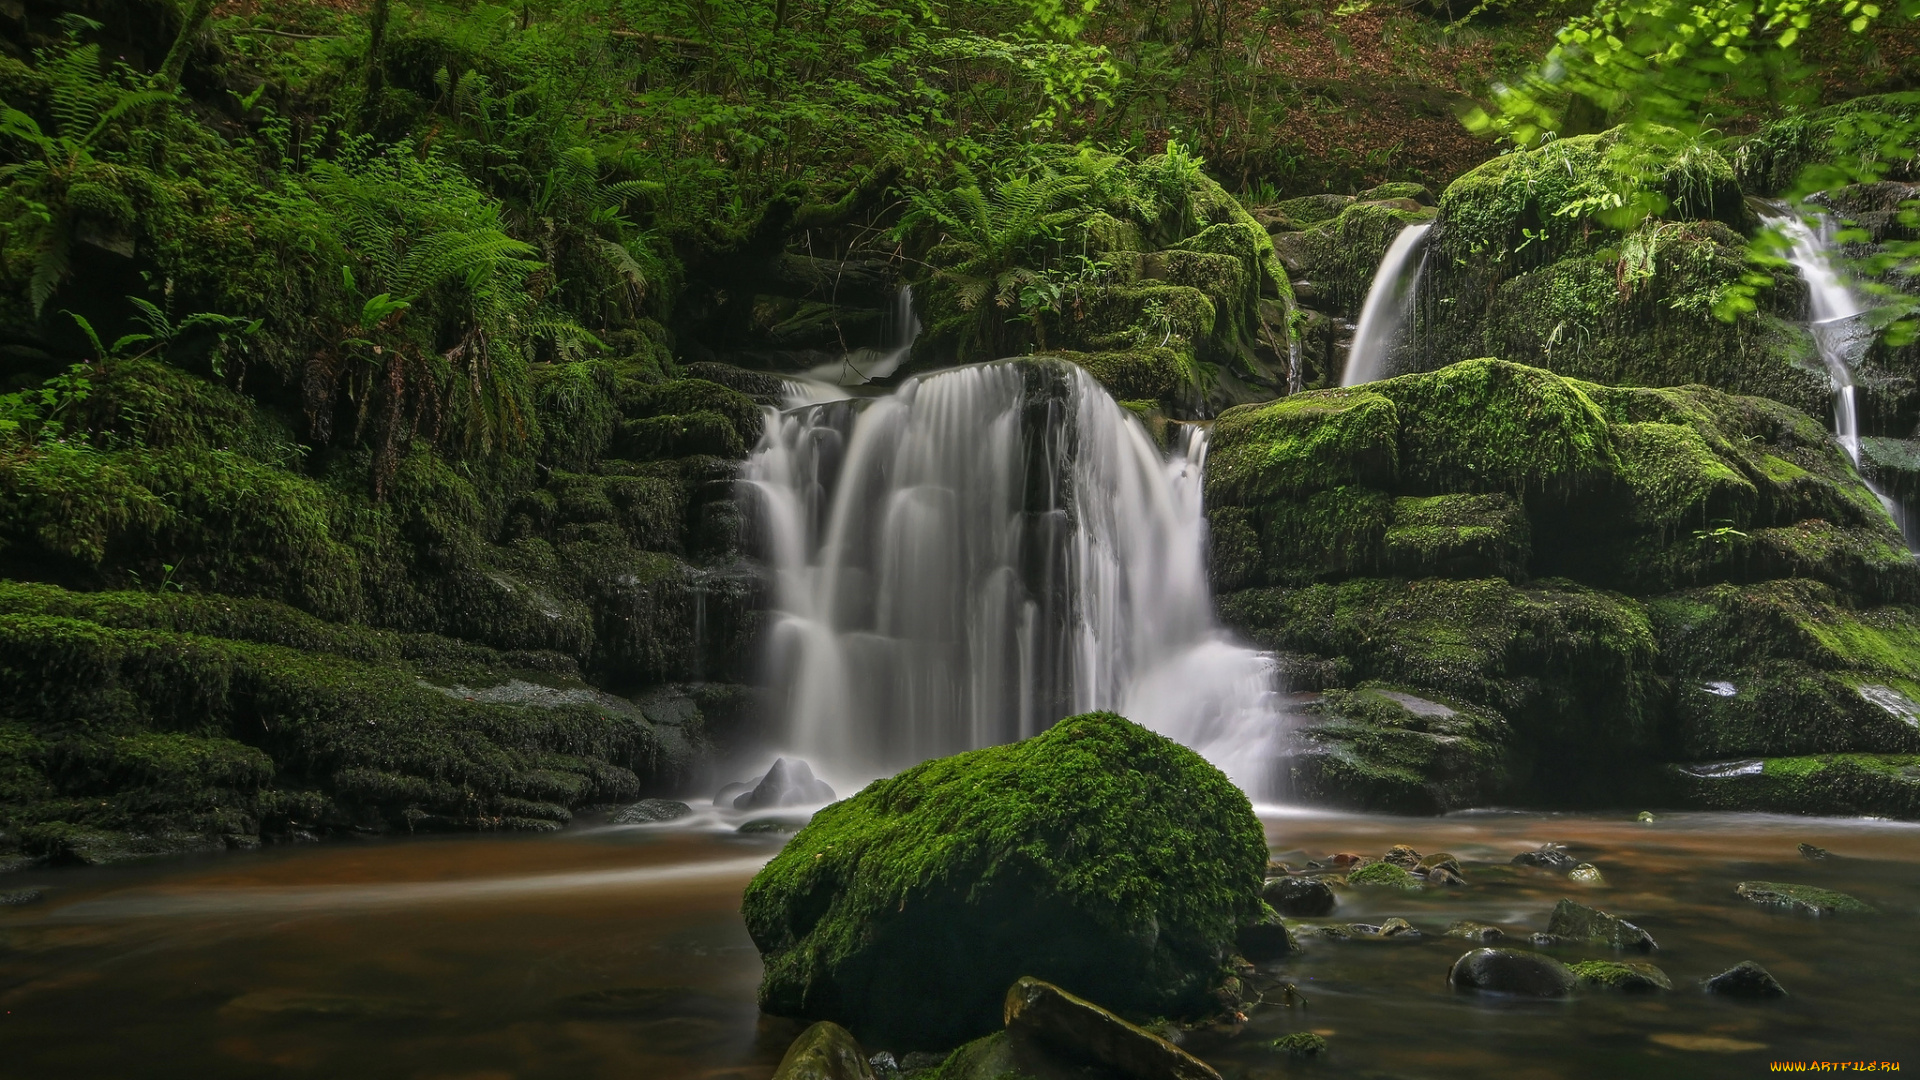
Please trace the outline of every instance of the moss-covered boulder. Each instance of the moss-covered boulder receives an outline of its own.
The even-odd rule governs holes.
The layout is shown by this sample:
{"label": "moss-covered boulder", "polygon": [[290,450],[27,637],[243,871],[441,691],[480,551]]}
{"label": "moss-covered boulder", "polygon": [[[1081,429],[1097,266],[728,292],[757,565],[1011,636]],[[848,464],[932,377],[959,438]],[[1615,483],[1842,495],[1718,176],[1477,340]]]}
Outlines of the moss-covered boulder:
{"label": "moss-covered boulder", "polygon": [[[1920,753],[1920,572],[1886,511],[1817,421],[1776,401],[1696,388],[1604,387],[1497,360],[1477,360],[1350,389],[1315,391],[1227,411],[1214,426],[1207,494],[1218,602],[1229,623],[1281,654],[1293,688],[1326,692],[1305,708],[1290,766],[1298,792],[1347,806],[1437,811],[1486,801],[1618,797],[1621,782],[1726,806],[1763,790],[1755,784],[1723,785],[1716,764],[1730,758]],[[1866,772],[1840,801],[1878,790],[1896,813],[1906,802],[1890,773]],[[1677,781],[1648,766],[1662,759],[1708,770]]]}
{"label": "moss-covered boulder", "polygon": [[749,885],[742,905],[748,928],[765,959],[760,1005],[774,1014],[835,1020],[871,1044],[907,1049],[947,1048],[998,1028],[1006,987],[1031,974],[1139,1019],[1206,1013],[1240,925],[1258,920],[1267,846],[1245,795],[1195,753],[1110,713],[1068,718],[1033,739],[924,763],[821,811]]}

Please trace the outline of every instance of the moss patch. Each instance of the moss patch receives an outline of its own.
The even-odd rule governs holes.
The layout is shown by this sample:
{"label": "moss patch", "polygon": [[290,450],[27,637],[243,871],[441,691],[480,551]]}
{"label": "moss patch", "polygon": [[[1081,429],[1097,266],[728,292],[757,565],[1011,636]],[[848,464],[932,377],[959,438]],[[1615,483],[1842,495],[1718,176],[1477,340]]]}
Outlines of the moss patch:
{"label": "moss patch", "polygon": [[821,811],[749,885],[743,907],[748,928],[766,960],[760,1003],[775,1014],[834,1019],[871,1042],[914,1048],[948,1046],[998,1027],[1004,989],[1023,974],[1036,975],[1130,1015],[1191,1014],[1202,1009],[1238,926],[1257,917],[1266,856],[1265,839],[1244,794],[1189,750],[1109,713],[1067,718],[1034,739],[924,763]]}

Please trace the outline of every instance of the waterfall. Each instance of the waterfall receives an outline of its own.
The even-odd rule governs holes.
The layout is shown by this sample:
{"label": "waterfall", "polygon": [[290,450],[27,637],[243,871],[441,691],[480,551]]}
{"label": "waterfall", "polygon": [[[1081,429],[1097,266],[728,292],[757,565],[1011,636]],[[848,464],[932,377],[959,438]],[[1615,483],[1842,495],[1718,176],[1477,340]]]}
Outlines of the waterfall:
{"label": "waterfall", "polygon": [[849,351],[839,359],[816,366],[801,376],[789,380],[789,404],[797,404],[826,401],[846,396],[843,389],[890,377],[908,357],[921,327],[913,306],[912,286],[903,284],[896,294],[885,327],[888,343],[884,348],[862,348]]}
{"label": "waterfall", "polygon": [[1070,713],[1110,708],[1202,752],[1256,797],[1267,794],[1282,735],[1277,671],[1270,657],[1232,642],[1214,619],[1206,577],[1201,478],[1207,446],[1205,429],[1179,425],[1176,453],[1163,456],[1142,425],[1081,368],[1058,360],[1025,359],[975,365],[910,379],[890,396],[812,404],[773,414],[743,474],[743,493],[777,580],[766,664],[783,712],[782,746],[842,780],[875,776],[932,757],[1030,736]]}
{"label": "waterfall", "polygon": [[[1783,205],[1774,204],[1763,217],[1780,230],[1789,243],[1789,258],[1810,291],[1809,329],[1834,389],[1834,429],[1836,438],[1858,471],[1862,456],[1862,439],[1854,368],[1873,342],[1874,334],[1866,312],[1834,268],[1831,253],[1834,246],[1831,221],[1819,214],[1811,223]],[[1913,513],[1870,480],[1865,481],[1907,539],[1910,550],[1920,543],[1920,534],[1914,530]]]}
{"label": "waterfall", "polygon": [[[1410,321],[1419,271],[1424,262],[1424,241],[1432,226],[1431,222],[1405,226],[1397,235],[1385,254],[1371,282],[1340,385],[1350,387],[1385,377],[1389,353]],[[1414,260],[1416,252],[1423,254],[1420,263]]]}

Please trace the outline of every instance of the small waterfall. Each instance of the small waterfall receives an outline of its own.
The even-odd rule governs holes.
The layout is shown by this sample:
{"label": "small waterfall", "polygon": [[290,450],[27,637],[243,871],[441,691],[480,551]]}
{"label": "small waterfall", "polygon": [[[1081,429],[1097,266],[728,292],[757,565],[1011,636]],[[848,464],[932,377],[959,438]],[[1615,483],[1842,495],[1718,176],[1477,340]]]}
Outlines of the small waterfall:
{"label": "small waterfall", "polygon": [[[1385,377],[1390,353],[1410,321],[1419,271],[1424,262],[1425,239],[1432,227],[1432,221],[1405,226],[1395,238],[1385,254],[1371,282],[1340,385],[1350,387]],[[1421,253],[1421,261],[1414,260],[1415,253]]]}
{"label": "small waterfall", "polygon": [[912,287],[903,284],[896,294],[886,325],[889,342],[883,349],[863,348],[851,350],[838,360],[822,364],[789,381],[789,403],[794,405],[831,400],[846,396],[843,388],[861,385],[891,376],[909,356],[921,327],[914,309]]}
{"label": "small waterfall", "polygon": [[[1809,222],[1783,205],[1771,205],[1764,219],[1779,229],[1789,242],[1789,258],[1810,290],[1809,328],[1834,389],[1834,426],[1836,439],[1859,470],[1862,456],[1862,439],[1854,368],[1873,342],[1874,334],[1865,310],[1832,265],[1832,222],[1821,214]],[[1914,514],[1869,479],[1867,485],[1881,501],[1913,549],[1920,542],[1920,535],[1913,527]]]}
{"label": "small waterfall", "polygon": [[767,665],[785,711],[784,747],[843,779],[874,776],[932,757],[1026,737],[1075,712],[1112,708],[1205,754],[1256,797],[1268,794],[1282,733],[1276,668],[1269,657],[1232,642],[1214,620],[1205,569],[1206,528],[1200,498],[1207,432],[1181,425],[1175,454],[1163,455],[1140,424],[1082,369],[1061,361],[1028,359],[969,366],[909,380],[890,396],[808,405],[770,416],[761,443],[743,471],[744,490],[778,580]]}

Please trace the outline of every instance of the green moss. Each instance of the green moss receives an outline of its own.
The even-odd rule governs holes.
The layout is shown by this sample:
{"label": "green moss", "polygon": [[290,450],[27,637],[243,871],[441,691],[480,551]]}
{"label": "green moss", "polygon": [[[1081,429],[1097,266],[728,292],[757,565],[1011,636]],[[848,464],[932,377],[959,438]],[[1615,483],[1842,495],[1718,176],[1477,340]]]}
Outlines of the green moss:
{"label": "green moss", "polygon": [[1678,799],[1690,805],[1718,809],[1830,815],[1867,815],[1911,819],[1920,818],[1920,755],[1827,754],[1814,756],[1763,759],[1760,770],[1671,767],[1668,778]]}
{"label": "green moss", "polygon": [[1654,635],[1641,605],[1627,598],[1556,581],[1525,589],[1502,580],[1358,580],[1293,589],[1251,589],[1221,597],[1222,615],[1262,644],[1296,656],[1335,659],[1346,680],[1373,680],[1496,711],[1512,725],[1516,745],[1532,754],[1584,761],[1582,777],[1557,777],[1553,786],[1566,798],[1580,781],[1645,759],[1657,744],[1660,699]]}
{"label": "green moss", "polygon": [[1312,1057],[1324,1053],[1327,1047],[1326,1038],[1314,1032],[1294,1032],[1274,1040],[1266,1044],[1268,1049],[1295,1057]]}
{"label": "green moss", "polygon": [[1047,355],[1066,360],[1087,370],[1116,397],[1141,399],[1154,404],[1181,398],[1199,380],[1191,349],[1149,345],[1117,351],[1091,353],[1071,351],[1050,351]]}
{"label": "green moss", "polygon": [[1483,495],[1447,495],[1397,498],[1393,503],[1392,524],[1384,536],[1385,565],[1408,576],[1488,577],[1499,576],[1515,580],[1524,576],[1530,555],[1530,527],[1521,501],[1503,493]]}
{"label": "green moss", "polygon": [[1358,691],[1329,690],[1304,710],[1305,722],[1288,765],[1294,795],[1321,805],[1411,813],[1435,813],[1493,804],[1512,790],[1518,767],[1510,726],[1494,712],[1455,701],[1437,701],[1432,693],[1412,694],[1385,686],[1371,686]]}
{"label": "green moss", "polygon": [[1400,420],[1394,401],[1367,388],[1317,391],[1294,395],[1268,405],[1246,405],[1227,410],[1215,422],[1206,481],[1209,506],[1253,505],[1272,498],[1347,485],[1392,489],[1399,473]]}
{"label": "green moss", "polygon": [[1920,92],[1863,95],[1808,113],[1787,116],[1762,126],[1757,132],[1741,141],[1733,160],[1742,187],[1761,195],[1778,195],[1793,189],[1803,170],[1811,165],[1852,160],[1860,154],[1863,142],[1877,146],[1882,123],[1860,124],[1860,114],[1885,113],[1909,121],[1920,114]]}
{"label": "green moss", "polygon": [[1591,490],[1619,465],[1609,427],[1596,405],[1580,387],[1539,370],[1490,358],[1459,363],[1432,373],[1402,376],[1371,385],[1369,389],[1394,403],[1400,423],[1401,478],[1409,493],[1464,491],[1536,491],[1567,499]]}
{"label": "green moss", "polygon": [[[1129,1015],[1189,1013],[1200,1009],[1239,926],[1257,915],[1266,856],[1265,839],[1244,794],[1193,752],[1109,713],[1065,719],[1032,740],[927,762],[822,810],[749,885],[742,909],[765,962],[761,1006],[777,1014],[836,1019],[866,1040],[901,1046],[948,1045],[998,1027],[1004,989],[1024,973],[1044,978]],[[937,1000],[925,972],[942,971]]]}
{"label": "green moss", "polygon": [[[1373,571],[1382,564],[1382,542],[1393,519],[1394,499],[1383,492],[1360,487],[1340,487],[1292,499],[1274,499],[1251,514],[1258,553],[1253,569],[1240,577],[1244,584],[1304,584]],[[1215,540],[1217,552],[1241,539],[1230,526]],[[1222,521],[1231,515],[1222,510]]]}
{"label": "green moss", "polygon": [[1572,963],[1568,968],[1584,983],[1630,992],[1647,992],[1672,989],[1671,979],[1655,965],[1642,962],[1622,962],[1606,960],[1595,960]]}
{"label": "green moss", "polygon": [[1392,888],[1404,891],[1418,891],[1424,887],[1421,881],[1404,868],[1385,862],[1369,863],[1346,875],[1348,885]]}
{"label": "green moss", "polygon": [[1282,234],[1273,241],[1280,258],[1299,276],[1312,281],[1326,298],[1324,305],[1329,311],[1355,315],[1359,311],[1380,261],[1402,228],[1432,220],[1431,209],[1410,210],[1397,203],[1352,202],[1331,219],[1314,225],[1301,232]]}

